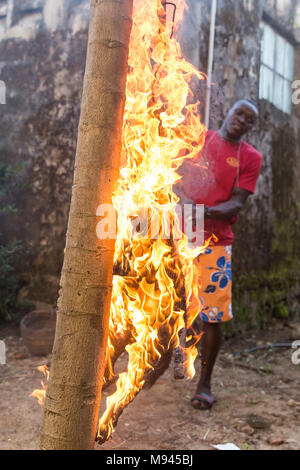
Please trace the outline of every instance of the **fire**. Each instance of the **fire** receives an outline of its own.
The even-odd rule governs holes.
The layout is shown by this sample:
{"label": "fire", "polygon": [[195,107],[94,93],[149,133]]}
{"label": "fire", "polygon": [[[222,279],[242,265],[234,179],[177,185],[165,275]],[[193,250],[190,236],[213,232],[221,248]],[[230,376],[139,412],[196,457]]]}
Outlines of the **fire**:
{"label": "fire", "polygon": [[[106,409],[98,423],[97,440],[102,443],[110,437],[121,413],[145,385],[151,386],[169,365],[174,347],[179,346],[185,359],[185,367],[191,378],[195,373],[194,362],[197,355],[196,344],[185,335],[200,311],[200,301],[198,295],[198,276],[193,261],[206,247],[189,248],[187,237],[181,233],[176,207],[179,200],[171,188],[181,178],[176,172],[185,158],[193,158],[202,150],[205,141],[206,129],[199,119],[198,103],[194,103],[191,82],[194,78],[201,80],[205,77],[181,56],[180,46],[173,34],[177,29],[186,7],[185,0],[175,0],[176,14],[171,2],[166,2],[166,13],[161,0],[134,0],[134,16],[130,47],[125,109],[122,139],[122,164],[118,186],[113,196],[113,203],[118,215],[118,230],[115,249],[113,286],[104,385],[114,380],[114,363],[125,350],[128,354],[128,370],[120,374],[116,383],[116,391],[108,397]],[[36,390],[32,393],[43,405],[46,388],[42,381],[42,390]],[[43,365],[40,369],[45,375],[50,374]],[[139,231],[133,232],[133,226],[139,226]],[[150,217],[150,224],[145,223]],[[182,330],[185,334],[180,336]]]}
{"label": "fire", "polygon": [[[105,380],[109,382],[114,377],[113,364],[125,349],[128,354],[128,367],[126,372],[119,375],[115,393],[107,398],[107,407],[99,422],[98,439],[101,443],[110,436],[117,421],[124,408],[130,403],[146,383],[154,383],[156,372],[162,373],[170,361],[172,349],[181,343],[178,333],[190,326],[201,308],[197,293],[197,275],[192,261],[204,248],[190,249],[185,235],[178,240],[176,235],[181,230],[175,209],[179,199],[172,191],[172,186],[181,178],[176,172],[184,158],[192,158],[200,152],[204,143],[206,129],[199,119],[198,104],[189,104],[193,95],[190,86],[192,78],[203,79],[203,74],[182,58],[179,44],[170,31],[168,17],[174,17],[173,13],[167,15],[161,0],[135,0],[133,28],[131,36],[124,121],[122,138],[123,152],[123,163],[118,187],[113,196],[113,203],[118,215],[118,232],[115,251],[115,272],[113,287]],[[191,348],[185,349],[186,367],[191,377],[195,372],[193,364],[197,354],[195,343]],[[186,6],[185,0],[177,0],[174,29],[177,28]],[[141,214],[141,209],[145,217],[150,214],[151,235],[142,215],[139,219],[140,234],[133,232],[134,218]],[[174,8],[170,2],[166,2],[166,9]]]}
{"label": "fire", "polygon": [[[41,383],[42,389],[38,389],[34,390],[30,396],[36,398],[37,398],[38,402],[41,406],[43,406],[45,401],[46,395],[46,386],[44,382],[42,380]],[[46,365],[42,365],[37,367],[37,370],[45,375],[47,382],[49,379],[49,371]]]}

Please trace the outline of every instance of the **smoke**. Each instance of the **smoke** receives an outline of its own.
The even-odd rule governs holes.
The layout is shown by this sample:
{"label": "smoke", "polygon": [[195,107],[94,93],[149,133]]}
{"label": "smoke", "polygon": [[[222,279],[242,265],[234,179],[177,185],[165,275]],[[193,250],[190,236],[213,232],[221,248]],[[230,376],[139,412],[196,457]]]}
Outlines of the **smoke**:
{"label": "smoke", "polygon": [[[212,130],[220,127],[224,119],[224,110],[226,101],[224,92],[221,86],[217,83],[213,82],[211,87],[210,110],[210,124],[209,126]],[[206,99],[207,83],[207,79],[201,81],[197,80],[197,83],[193,84],[193,89],[195,100],[200,102],[199,108],[199,112],[202,120],[204,119]]]}
{"label": "smoke", "polygon": [[[208,46],[210,31],[210,2],[200,2],[197,0],[188,0],[188,9],[185,13],[183,21],[179,31],[178,37],[180,42],[183,57],[194,65],[198,69],[207,74],[208,54]],[[210,128],[219,128],[224,118],[225,96],[221,86],[213,80],[211,92]],[[204,122],[207,83],[207,79],[201,80],[194,78],[191,83],[191,87],[193,95],[191,103],[199,102],[199,116]]]}

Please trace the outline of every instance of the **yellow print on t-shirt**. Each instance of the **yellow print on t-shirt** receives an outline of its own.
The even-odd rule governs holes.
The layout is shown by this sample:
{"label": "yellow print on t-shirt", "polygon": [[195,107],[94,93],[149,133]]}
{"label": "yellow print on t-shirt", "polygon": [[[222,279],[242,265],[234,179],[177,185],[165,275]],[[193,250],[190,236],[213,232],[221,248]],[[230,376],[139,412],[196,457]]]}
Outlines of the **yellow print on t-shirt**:
{"label": "yellow print on t-shirt", "polygon": [[226,160],[229,165],[233,167],[238,168],[240,165],[239,160],[237,158],[233,157],[228,157],[227,160]]}

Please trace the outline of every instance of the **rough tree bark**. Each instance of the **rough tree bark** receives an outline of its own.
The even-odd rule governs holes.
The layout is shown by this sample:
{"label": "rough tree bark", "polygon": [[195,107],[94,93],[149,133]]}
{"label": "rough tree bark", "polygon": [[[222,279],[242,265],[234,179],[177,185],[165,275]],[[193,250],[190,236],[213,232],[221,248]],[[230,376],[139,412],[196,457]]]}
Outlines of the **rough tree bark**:
{"label": "rough tree bark", "polygon": [[129,42],[132,20],[132,0],[92,0],[86,69],[84,81],[71,205],[68,226],[65,257],[62,272],[56,332],[50,374],[45,403],[40,443],[40,449],[93,449],[98,417],[108,332],[113,266],[114,240],[98,240],[96,234],[97,217],[96,211],[99,204],[111,202],[111,195],[118,178],[121,148],[121,135],[125,97]]}

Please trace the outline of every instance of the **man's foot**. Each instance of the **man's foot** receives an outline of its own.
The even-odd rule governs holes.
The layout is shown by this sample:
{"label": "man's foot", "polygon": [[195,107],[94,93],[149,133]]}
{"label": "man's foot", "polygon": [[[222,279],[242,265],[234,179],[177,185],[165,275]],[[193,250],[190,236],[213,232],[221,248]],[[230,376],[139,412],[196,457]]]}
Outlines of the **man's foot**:
{"label": "man's foot", "polygon": [[196,409],[201,410],[210,410],[215,402],[215,400],[212,394],[211,395],[210,387],[199,387],[196,393],[192,399],[191,401],[191,405]]}

